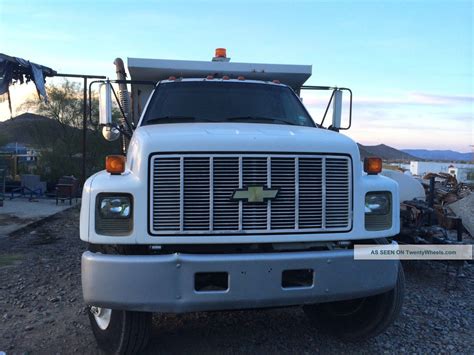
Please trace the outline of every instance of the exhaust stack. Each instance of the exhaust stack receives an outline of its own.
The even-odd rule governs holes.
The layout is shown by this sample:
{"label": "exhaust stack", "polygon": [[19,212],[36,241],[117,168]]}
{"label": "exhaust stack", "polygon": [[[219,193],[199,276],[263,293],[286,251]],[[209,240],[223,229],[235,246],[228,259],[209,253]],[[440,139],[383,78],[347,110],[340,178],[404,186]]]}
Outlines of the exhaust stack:
{"label": "exhaust stack", "polygon": [[[129,119],[130,113],[130,95],[128,91],[126,83],[121,83],[117,86],[119,87],[118,94],[120,103],[123,109],[126,119]],[[126,80],[127,75],[125,71],[123,60],[120,58],[115,58],[114,62],[116,69],[117,80]]]}

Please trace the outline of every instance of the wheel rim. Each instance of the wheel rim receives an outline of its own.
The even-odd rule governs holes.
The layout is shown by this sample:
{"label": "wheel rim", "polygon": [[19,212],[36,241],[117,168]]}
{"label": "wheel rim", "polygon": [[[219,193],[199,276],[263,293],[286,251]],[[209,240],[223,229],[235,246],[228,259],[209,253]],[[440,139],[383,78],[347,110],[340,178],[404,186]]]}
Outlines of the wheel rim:
{"label": "wheel rim", "polygon": [[111,309],[92,306],[91,306],[90,310],[93,315],[96,322],[99,328],[103,330],[107,329],[110,323],[111,315],[112,311]]}

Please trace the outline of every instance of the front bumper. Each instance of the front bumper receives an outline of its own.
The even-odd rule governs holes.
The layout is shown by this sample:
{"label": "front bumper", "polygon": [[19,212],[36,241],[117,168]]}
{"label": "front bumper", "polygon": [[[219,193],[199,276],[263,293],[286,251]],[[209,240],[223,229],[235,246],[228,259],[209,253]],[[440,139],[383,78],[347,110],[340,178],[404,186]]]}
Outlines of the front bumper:
{"label": "front bumper", "polygon": [[[126,310],[181,313],[185,312],[270,307],[308,304],[357,298],[385,292],[395,287],[398,269],[398,260],[354,260],[352,250],[334,250],[328,251],[241,254],[186,254],[152,255],[107,255],[98,253],[86,252],[82,255],[82,283],[84,300],[89,305]],[[228,272],[228,289],[224,291],[211,291],[199,292],[195,290],[195,275],[199,272]],[[282,288],[282,274],[284,270],[299,270],[310,269],[314,270],[312,286],[290,288]]]}

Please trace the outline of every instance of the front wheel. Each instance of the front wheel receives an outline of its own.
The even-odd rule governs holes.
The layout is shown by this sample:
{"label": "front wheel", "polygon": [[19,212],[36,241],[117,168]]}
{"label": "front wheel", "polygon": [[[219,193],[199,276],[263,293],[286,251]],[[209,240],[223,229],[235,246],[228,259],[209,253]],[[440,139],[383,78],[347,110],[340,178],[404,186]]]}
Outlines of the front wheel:
{"label": "front wheel", "polygon": [[108,353],[115,354],[136,354],[143,350],[146,346],[150,335],[152,313],[124,311],[91,306],[90,308],[89,317],[93,332],[99,346],[103,350]]}
{"label": "front wheel", "polygon": [[378,295],[346,301],[340,301],[304,306],[304,310],[312,324],[320,330],[335,335],[344,340],[349,341],[361,341],[376,336],[388,328],[397,318],[401,310],[404,296],[405,280],[403,269],[399,263],[398,276],[395,288],[389,291]]}

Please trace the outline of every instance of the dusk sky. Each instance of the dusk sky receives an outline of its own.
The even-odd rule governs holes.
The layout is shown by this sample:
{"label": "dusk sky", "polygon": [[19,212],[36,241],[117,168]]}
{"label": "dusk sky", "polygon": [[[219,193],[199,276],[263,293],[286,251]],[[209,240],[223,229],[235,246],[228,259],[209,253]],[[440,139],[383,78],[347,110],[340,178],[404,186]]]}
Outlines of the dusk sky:
{"label": "dusk sky", "polygon": [[[473,1],[467,1],[273,1],[191,1],[46,1],[0,0],[0,52],[24,58],[50,67],[60,72],[97,74],[115,77],[113,62],[114,57],[134,57],[199,60],[210,60],[216,47],[225,47],[233,62],[313,64],[313,75],[307,83],[311,85],[333,85],[349,87],[354,91],[353,128],[345,133],[363,144],[385,144],[399,148],[450,149],[467,152],[474,143],[473,34]],[[318,123],[326,101],[326,95],[306,93],[303,100]],[[23,112],[18,108],[25,96],[34,92],[31,87],[11,89],[16,114]],[[0,106],[0,121],[10,118],[5,101]]]}

